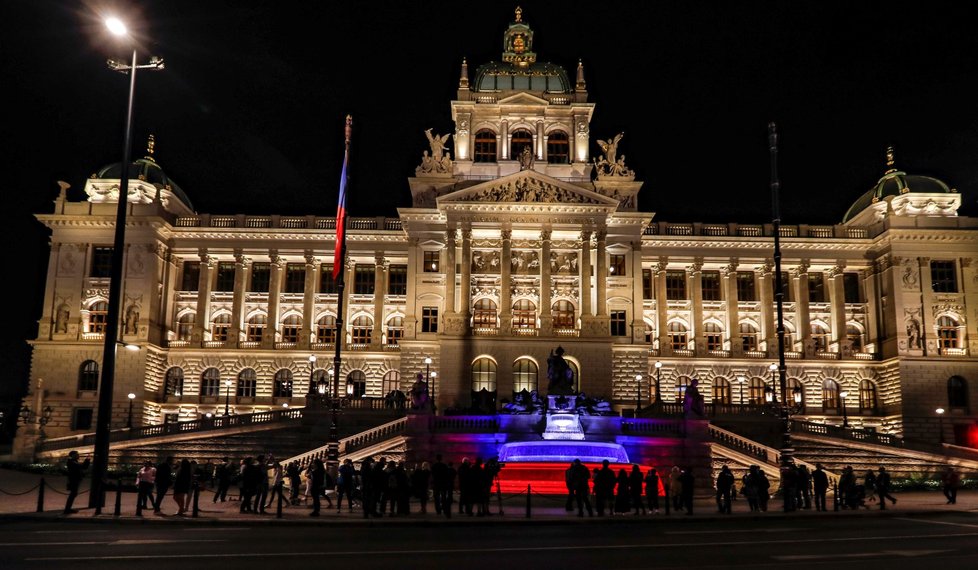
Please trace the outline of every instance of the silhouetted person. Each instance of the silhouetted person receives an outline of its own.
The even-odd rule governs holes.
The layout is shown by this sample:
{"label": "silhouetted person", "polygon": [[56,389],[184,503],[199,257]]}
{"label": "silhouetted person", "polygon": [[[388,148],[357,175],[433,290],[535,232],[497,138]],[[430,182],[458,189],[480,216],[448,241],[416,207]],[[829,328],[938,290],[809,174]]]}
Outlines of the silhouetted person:
{"label": "silhouetted person", "polygon": [[885,502],[888,498],[894,506],[898,500],[889,494],[890,486],[890,476],[883,466],[879,466],[879,473],[876,480],[877,492],[880,502],[880,509],[885,511]]}
{"label": "silhouetted person", "polygon": [[84,462],[79,462],[79,454],[76,450],[72,450],[68,455],[66,464],[67,474],[67,489],[69,493],[66,502],[64,510],[64,514],[73,514],[78,512],[73,506],[73,502],[77,496],[80,484],[84,477],[84,473],[92,462],[87,457]]}
{"label": "silhouetted person", "polygon": [[613,513],[613,506],[612,502],[614,489],[616,481],[614,473],[610,468],[610,462],[603,459],[602,466],[596,473],[594,479],[594,487],[596,498],[596,506],[599,516],[604,516],[606,506]]}
{"label": "silhouetted person", "polygon": [[646,514],[645,504],[642,498],[644,477],[639,466],[635,463],[629,475],[629,481],[630,501],[635,515]]}
{"label": "silhouetted person", "polygon": [[816,463],[816,469],[811,473],[811,477],[814,493],[815,506],[817,511],[826,511],[826,494],[828,486],[828,478],[820,463]]}
{"label": "silhouetted person", "polygon": [[174,458],[168,455],[161,463],[157,465],[157,469],[155,481],[156,491],[156,496],[154,504],[154,513],[161,513],[161,506],[164,496],[173,484],[173,464]]}
{"label": "silhouetted person", "polygon": [[[436,514],[443,514],[446,499],[451,503],[451,488],[454,482],[448,480],[448,466],[443,462],[441,454],[436,454],[434,463],[431,468],[432,483],[434,498],[434,502]],[[450,517],[450,512],[446,514]]]}
{"label": "silhouetted person", "polygon": [[798,470],[799,478],[799,490],[801,494],[801,508],[807,510],[811,508],[812,480],[811,474],[806,465],[801,465]]}
{"label": "silhouetted person", "polygon": [[723,465],[720,472],[717,477],[716,484],[716,499],[718,507],[718,511],[723,514],[731,514],[732,510],[731,508],[732,492],[735,480],[734,476],[727,465]]}
{"label": "silhouetted person", "polygon": [[565,511],[569,512],[573,512],[573,505],[575,494],[574,486],[572,482],[572,478],[575,465],[575,461],[571,463],[565,471],[564,475],[565,479],[565,486],[567,490],[567,495],[565,505]]}
{"label": "silhouetted person", "polygon": [[313,466],[311,474],[311,484],[310,488],[313,501],[313,509],[309,516],[320,516],[321,500],[323,492],[323,488],[325,481],[325,467],[321,459],[317,458],[313,462]]}
{"label": "silhouetted person", "polygon": [[229,462],[229,458],[223,457],[221,463],[216,466],[214,470],[214,477],[217,483],[217,489],[213,498],[213,502],[225,502],[227,493],[231,484],[232,474],[231,472],[232,468]]}
{"label": "silhouetted person", "polygon": [[694,485],[695,480],[691,468],[688,467],[683,470],[680,476],[680,481],[682,485],[681,499],[687,515],[693,515],[693,509]]}
{"label": "silhouetted person", "polygon": [[337,513],[341,512],[343,496],[346,496],[348,504],[348,512],[353,513],[353,492],[355,484],[356,470],[351,459],[345,459],[343,464],[338,468],[337,485]]}
{"label": "silhouetted person", "polygon": [[568,485],[572,491],[577,507],[579,517],[583,517],[585,506],[589,517],[593,517],[593,512],[589,497],[589,481],[591,478],[591,474],[589,470],[579,459],[575,459],[570,468]]}
{"label": "silhouetted person", "polygon": [[622,467],[617,474],[617,489],[615,497],[614,513],[619,514],[624,514],[630,512],[630,501],[631,495],[629,487],[630,482],[628,472]]}
{"label": "silhouetted person", "polygon": [[659,506],[659,483],[660,479],[657,472],[656,468],[652,467],[645,476],[645,484],[646,496],[651,514],[658,514]]}
{"label": "silhouetted person", "polygon": [[950,464],[942,475],[941,479],[942,483],[942,491],[947,500],[947,504],[956,504],[956,498],[958,490],[961,485],[961,476]]}

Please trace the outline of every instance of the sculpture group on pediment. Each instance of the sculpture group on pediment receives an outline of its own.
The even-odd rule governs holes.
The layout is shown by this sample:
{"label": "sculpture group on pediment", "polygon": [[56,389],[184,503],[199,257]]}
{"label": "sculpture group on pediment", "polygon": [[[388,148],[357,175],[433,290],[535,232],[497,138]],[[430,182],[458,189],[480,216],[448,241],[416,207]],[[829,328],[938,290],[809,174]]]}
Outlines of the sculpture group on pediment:
{"label": "sculpture group on pediment", "polygon": [[561,274],[576,275],[578,271],[578,257],[576,252],[569,252],[565,253],[555,253],[551,254],[551,274]]}
{"label": "sculpture group on pediment", "polygon": [[453,171],[453,163],[445,145],[451,135],[450,133],[442,135],[433,135],[431,128],[424,130],[430,145],[430,151],[424,151],[421,165],[416,168],[416,174],[429,174],[433,173],[442,174],[451,174]]}
{"label": "sculpture group on pediment", "polygon": [[634,172],[625,166],[625,155],[617,156],[617,148],[619,143],[623,137],[624,133],[620,133],[607,141],[598,139],[597,142],[605,154],[600,156],[595,162],[596,171],[599,178],[609,177],[634,178]]}
{"label": "sculpture group on pediment", "polygon": [[485,189],[464,199],[468,201],[516,202],[563,203],[597,203],[596,201],[570,190],[555,185],[543,183],[533,179],[525,178],[504,183],[497,186]]}
{"label": "sculpture group on pediment", "polygon": [[491,273],[499,273],[501,268],[501,257],[499,251],[473,251],[472,258],[472,272],[484,274]]}
{"label": "sculpture group on pediment", "polygon": [[539,256],[537,251],[514,251],[511,257],[511,272],[514,274],[535,274],[539,273],[540,265]]}

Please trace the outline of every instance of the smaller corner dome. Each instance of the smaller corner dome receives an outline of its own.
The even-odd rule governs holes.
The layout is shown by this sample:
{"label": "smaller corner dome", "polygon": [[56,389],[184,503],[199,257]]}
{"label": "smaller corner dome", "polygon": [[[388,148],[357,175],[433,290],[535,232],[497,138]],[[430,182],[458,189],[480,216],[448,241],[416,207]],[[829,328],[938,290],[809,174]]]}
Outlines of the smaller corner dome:
{"label": "smaller corner dome", "polygon": [[875,185],[856,200],[846,213],[842,223],[846,223],[872,204],[882,201],[889,197],[898,196],[909,193],[926,193],[930,194],[953,193],[952,189],[942,181],[936,178],[920,175],[911,175],[894,167],[893,151],[892,147],[887,150],[887,163],[888,169]]}
{"label": "smaller corner dome", "polygon": [[[133,161],[130,165],[128,174],[131,180],[139,180],[149,183],[162,189],[167,189],[181,202],[189,209],[193,210],[192,204],[188,197],[175,181],[169,177],[152,157],[147,156]],[[121,179],[121,163],[113,163],[98,170],[92,177],[98,179]]]}

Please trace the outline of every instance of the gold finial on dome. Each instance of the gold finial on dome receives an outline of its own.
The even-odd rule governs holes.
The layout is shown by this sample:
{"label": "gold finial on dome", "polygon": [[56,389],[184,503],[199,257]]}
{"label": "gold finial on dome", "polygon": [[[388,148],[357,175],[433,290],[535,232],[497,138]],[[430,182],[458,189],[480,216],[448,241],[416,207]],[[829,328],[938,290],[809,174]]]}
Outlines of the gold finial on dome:
{"label": "gold finial on dome", "polygon": [[148,137],[146,153],[147,152],[146,158],[155,162],[153,155],[155,151],[155,135],[151,134]]}
{"label": "gold finial on dome", "polygon": [[518,5],[515,10],[515,22],[521,22],[522,20],[522,8]]}
{"label": "gold finial on dome", "polygon": [[886,148],[886,166],[887,168],[886,173],[896,172],[895,163],[895,148],[891,145]]}

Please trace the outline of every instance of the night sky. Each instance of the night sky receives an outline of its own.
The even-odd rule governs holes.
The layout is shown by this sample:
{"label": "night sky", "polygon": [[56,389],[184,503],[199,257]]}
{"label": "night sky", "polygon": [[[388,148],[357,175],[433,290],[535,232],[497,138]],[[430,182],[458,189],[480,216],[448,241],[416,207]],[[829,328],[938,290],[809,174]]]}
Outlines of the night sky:
{"label": "night sky", "polygon": [[[592,140],[626,132],[618,150],[645,183],[638,206],[660,220],[757,223],[771,220],[766,124],[778,123],[783,223],[837,224],[850,204],[883,174],[885,146],[893,144],[901,170],[940,178],[963,194],[962,215],[978,215],[978,107],[975,103],[978,41],[967,3],[785,2],[564,2],[522,1],[524,21],[532,27],[538,60],[562,64],[573,79],[578,59],[583,60],[590,100],[596,103],[591,129]],[[156,135],[156,160],[190,197],[199,213],[334,215],[342,150],[342,124],[347,112],[354,117],[349,210],[352,216],[393,215],[411,202],[407,181],[428,145],[423,130],[452,131],[449,101],[455,97],[462,57],[468,58],[471,78],[479,64],[500,58],[503,31],[512,20],[516,2],[346,2],[151,0],[113,10],[137,29],[142,63],[152,54],[165,58],[166,70],[138,74],[133,157],[143,156],[148,134]],[[35,337],[48,252],[46,232],[32,214],[50,212],[59,179],[71,183],[70,198],[81,199],[85,179],[103,165],[120,161],[128,77],[108,70],[105,59],[128,53],[100,24],[111,3],[55,0],[7,0],[0,4],[3,105],[4,244],[20,297],[10,298],[0,353],[7,376],[0,386],[0,399],[27,380],[26,339]]]}

